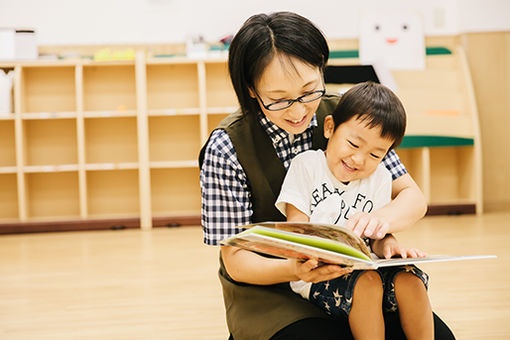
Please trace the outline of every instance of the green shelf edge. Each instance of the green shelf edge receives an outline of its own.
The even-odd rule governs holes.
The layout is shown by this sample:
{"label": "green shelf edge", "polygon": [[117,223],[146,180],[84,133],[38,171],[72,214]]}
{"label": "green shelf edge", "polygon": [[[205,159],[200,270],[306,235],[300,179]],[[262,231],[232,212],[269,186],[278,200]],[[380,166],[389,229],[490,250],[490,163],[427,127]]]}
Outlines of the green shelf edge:
{"label": "green shelf edge", "polygon": [[[359,51],[357,50],[331,50],[329,56],[331,59],[352,58],[359,58]],[[430,47],[426,47],[426,55],[451,55],[452,51],[449,49],[445,47],[436,46],[432,46]]]}
{"label": "green shelf edge", "polygon": [[407,135],[403,138],[402,142],[398,148],[401,149],[415,148],[426,147],[436,147],[459,146],[474,146],[474,138],[467,138],[447,136],[439,136],[417,135]]}

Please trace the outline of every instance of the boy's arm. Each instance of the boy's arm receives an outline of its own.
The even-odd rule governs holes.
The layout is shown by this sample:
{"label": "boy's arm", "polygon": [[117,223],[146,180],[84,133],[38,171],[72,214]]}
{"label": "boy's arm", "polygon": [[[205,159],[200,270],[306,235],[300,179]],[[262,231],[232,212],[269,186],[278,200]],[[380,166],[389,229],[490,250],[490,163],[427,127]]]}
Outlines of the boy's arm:
{"label": "boy's arm", "polygon": [[424,216],[427,210],[427,203],[421,190],[409,174],[404,174],[392,182],[392,201],[388,204],[374,213],[374,215],[388,222],[389,226],[388,234],[389,233],[401,231],[412,225]]}
{"label": "boy's arm", "polygon": [[309,216],[304,213],[293,205],[289,203],[286,203],[286,213],[287,221],[292,222],[309,222]]}
{"label": "boy's arm", "polygon": [[359,235],[363,237],[369,237],[373,239],[380,239],[386,234],[401,231],[412,225],[425,215],[427,207],[425,197],[417,185],[409,174],[404,174],[392,182],[392,201],[383,207],[371,213],[356,213],[350,217],[345,226]]}

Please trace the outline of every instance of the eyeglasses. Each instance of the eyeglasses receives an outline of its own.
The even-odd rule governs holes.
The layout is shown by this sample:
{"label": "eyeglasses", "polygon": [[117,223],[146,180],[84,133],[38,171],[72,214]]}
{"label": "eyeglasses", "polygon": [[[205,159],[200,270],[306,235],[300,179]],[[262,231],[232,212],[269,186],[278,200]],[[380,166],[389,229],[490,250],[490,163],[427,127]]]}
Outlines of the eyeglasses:
{"label": "eyeglasses", "polygon": [[317,90],[303,95],[295,99],[291,99],[278,101],[266,105],[262,100],[256,91],[254,91],[257,97],[264,108],[271,111],[277,111],[285,109],[289,107],[296,102],[304,103],[308,103],[319,99],[325,94],[326,90],[325,89],[321,90]]}

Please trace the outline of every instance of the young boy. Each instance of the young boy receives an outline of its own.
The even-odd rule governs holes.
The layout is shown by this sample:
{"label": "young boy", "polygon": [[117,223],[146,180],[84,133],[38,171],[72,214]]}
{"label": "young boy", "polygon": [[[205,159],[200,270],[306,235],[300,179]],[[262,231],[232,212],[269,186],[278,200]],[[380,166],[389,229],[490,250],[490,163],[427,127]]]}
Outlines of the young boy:
{"label": "young boy", "polygon": [[[356,85],[343,95],[333,114],[326,117],[324,123],[324,135],[329,140],[326,151],[310,150],[297,155],[292,162],[281,189],[276,205],[289,221],[313,222],[343,225],[355,212],[369,214],[390,202],[392,179],[390,173],[380,162],[389,150],[399,145],[404,135],[406,123],[405,110],[396,95],[383,85],[368,82]],[[433,339],[433,317],[426,289],[429,276],[414,266],[404,266],[365,271],[357,270],[330,281],[315,283],[300,281],[290,282],[294,291],[324,309],[331,315],[347,315],[353,336],[357,339],[385,339],[383,312],[398,312],[405,335],[409,339]],[[369,224],[359,233],[374,235],[370,241],[373,252],[381,258],[396,255],[415,257],[424,255],[420,250],[402,248],[391,234],[385,235],[387,227],[377,225],[375,232],[366,230],[375,228]]]}

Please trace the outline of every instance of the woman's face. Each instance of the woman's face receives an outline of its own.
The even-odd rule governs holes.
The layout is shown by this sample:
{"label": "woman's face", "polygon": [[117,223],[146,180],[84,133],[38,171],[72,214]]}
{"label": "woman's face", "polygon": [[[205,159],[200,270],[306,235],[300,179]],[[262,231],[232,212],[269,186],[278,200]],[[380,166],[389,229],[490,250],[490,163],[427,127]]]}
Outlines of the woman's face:
{"label": "woman's face", "polygon": [[255,85],[256,89],[250,89],[251,96],[259,101],[259,106],[268,119],[282,129],[289,133],[296,134],[302,133],[309,125],[320,103],[320,99],[307,103],[295,102],[289,107],[285,109],[277,111],[267,110],[262,104],[268,105],[275,102],[283,100],[295,99],[308,93],[315,91],[324,89],[323,84],[322,75],[319,68],[305,63],[298,59],[293,57],[283,57],[276,55],[273,59],[266,67]]}

